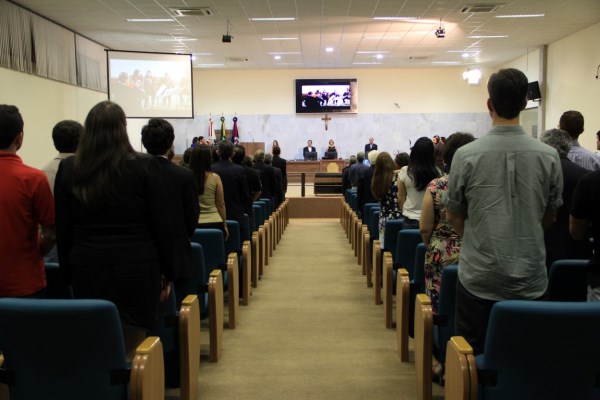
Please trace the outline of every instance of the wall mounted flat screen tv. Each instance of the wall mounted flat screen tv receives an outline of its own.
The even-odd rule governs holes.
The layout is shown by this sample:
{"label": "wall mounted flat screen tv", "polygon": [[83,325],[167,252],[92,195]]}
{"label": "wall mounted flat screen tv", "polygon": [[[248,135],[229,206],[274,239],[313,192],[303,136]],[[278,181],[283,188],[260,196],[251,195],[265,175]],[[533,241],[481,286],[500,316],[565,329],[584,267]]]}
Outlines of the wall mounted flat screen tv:
{"label": "wall mounted flat screen tv", "polygon": [[193,99],[192,60],[190,54],[177,54],[119,51],[107,50],[109,84],[108,89],[109,100],[118,103],[124,110],[127,118],[149,118],[153,117],[170,118],[193,118]]}
{"label": "wall mounted flat screen tv", "polygon": [[350,113],[358,113],[358,92],[357,79],[295,79],[296,113],[331,113],[335,112]]}

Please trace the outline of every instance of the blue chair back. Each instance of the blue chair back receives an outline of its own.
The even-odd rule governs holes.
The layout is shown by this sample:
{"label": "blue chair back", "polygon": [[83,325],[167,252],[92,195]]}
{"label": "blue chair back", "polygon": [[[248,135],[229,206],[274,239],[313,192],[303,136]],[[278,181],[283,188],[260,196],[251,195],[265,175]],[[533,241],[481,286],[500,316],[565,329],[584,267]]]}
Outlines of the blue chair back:
{"label": "blue chair back", "polygon": [[345,199],[347,204],[351,206],[351,201],[352,193],[357,193],[357,190],[355,189],[346,189],[344,196]]}
{"label": "blue chair back", "polygon": [[263,224],[264,220],[264,216],[263,214],[262,207],[261,206],[257,204],[253,204],[254,223],[253,230],[254,231],[258,231],[259,227]]}
{"label": "blue chair back", "polygon": [[262,197],[257,201],[261,201],[266,203],[267,205],[267,218],[271,215],[274,210],[273,207],[274,204],[272,200],[268,198],[264,198]]}
{"label": "blue chair back", "polygon": [[555,302],[510,300],[496,303],[492,309],[489,321],[484,351],[482,355],[476,357],[477,369],[486,372],[478,374],[480,378],[479,395],[486,400],[507,399],[593,399],[600,370],[600,346],[598,346],[598,332],[600,332],[600,302]]}
{"label": "blue chair back", "polygon": [[371,240],[378,240],[379,238],[379,220],[380,212],[379,210],[375,210],[372,214],[369,224],[369,229],[371,237]]}
{"label": "blue chair back", "polygon": [[262,211],[262,219],[260,224],[261,226],[264,222],[264,221],[268,220],[270,213],[269,211],[267,202],[262,200],[258,200],[253,203],[254,204],[258,205],[261,207]]}
{"label": "blue chair back", "polygon": [[225,243],[225,250],[226,254],[233,252],[237,254],[241,255],[242,245],[241,236],[240,225],[237,221],[231,220],[226,221],[228,227],[229,235],[228,239]]}
{"label": "blue chair back", "polygon": [[418,243],[415,249],[415,255],[414,259],[413,274],[411,278],[413,286],[417,293],[425,293],[425,273],[424,266],[425,262],[426,246],[423,242]]}
{"label": "blue chair back", "polygon": [[588,283],[586,266],[589,260],[568,259],[570,260],[558,260],[553,262],[550,269],[548,279],[548,292],[549,300],[554,301],[587,301],[587,289]]}
{"label": "blue chair back", "polygon": [[398,232],[402,230],[403,219],[392,219],[385,222],[385,228],[384,243],[382,243],[382,248],[383,250],[391,252],[394,263],[397,263],[396,254],[397,248],[396,244],[398,236]]}
{"label": "blue chair back", "polygon": [[179,314],[177,307],[176,294],[176,288],[172,286],[169,298],[163,303],[159,303],[159,314],[157,320],[157,327],[156,331],[152,332],[152,336],[158,336],[162,343],[163,347],[165,382],[165,386],[169,388],[176,388],[180,386],[179,344],[178,327],[177,321]]}
{"label": "blue chair back", "polygon": [[354,212],[358,213],[357,204],[358,204],[357,195],[357,191],[354,189],[350,196],[350,204],[351,208]]}
{"label": "blue chair back", "polygon": [[217,269],[222,270],[222,267],[226,265],[227,256],[225,250],[225,245],[223,233],[220,229],[196,229],[192,237],[192,242],[198,243],[202,245],[204,252],[204,256],[206,268],[210,275],[210,271]]}
{"label": "blue chair back", "polygon": [[45,262],[45,269],[47,285],[45,292],[45,298],[50,299],[70,299],[74,298],[72,286],[66,284],[58,263],[50,262]]}
{"label": "blue chair back", "polygon": [[202,319],[208,317],[208,284],[210,272],[206,267],[203,246],[195,242],[191,242],[192,256],[192,261],[194,268],[194,275],[188,280],[175,282],[175,288],[176,304],[180,305],[183,299],[188,295],[193,294],[198,296],[201,316]]}
{"label": "blue chair back", "polygon": [[458,265],[448,265],[442,271],[440,289],[438,304],[438,314],[434,316],[433,339],[433,353],[437,360],[443,363],[445,362],[447,344],[450,337],[454,336],[455,317],[456,290]]}
{"label": "blue chair back", "polygon": [[419,229],[405,229],[397,232],[396,251],[396,258],[393,260],[396,268],[400,267],[408,269],[410,279],[414,280],[415,271],[414,270],[416,249],[418,244],[423,242]]}
{"label": "blue chair back", "polygon": [[[103,300],[47,300],[5,298],[0,300],[0,346],[5,358],[3,367],[13,382],[9,387],[11,400],[42,399],[53,399],[78,400],[83,399],[122,400],[127,398],[127,383],[117,377],[127,376],[129,368],[125,355],[125,348],[121,323],[116,306],[111,302]],[[115,379],[120,382],[111,385]]]}
{"label": "blue chair back", "polygon": [[368,224],[368,221],[370,221],[371,214],[372,210],[376,208],[379,209],[380,207],[379,203],[365,203],[362,212],[363,212],[362,217],[363,223]]}

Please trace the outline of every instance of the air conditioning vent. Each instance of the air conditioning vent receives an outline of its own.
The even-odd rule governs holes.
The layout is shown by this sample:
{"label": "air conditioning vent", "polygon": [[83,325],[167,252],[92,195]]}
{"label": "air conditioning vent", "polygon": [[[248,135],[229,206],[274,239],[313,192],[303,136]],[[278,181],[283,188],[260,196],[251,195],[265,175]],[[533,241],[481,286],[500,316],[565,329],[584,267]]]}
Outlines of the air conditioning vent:
{"label": "air conditioning vent", "polygon": [[460,12],[463,14],[474,13],[490,13],[495,12],[501,9],[506,4],[502,3],[497,4],[468,4],[463,7]]}
{"label": "air conditioning vent", "polygon": [[422,55],[420,56],[410,56],[409,59],[411,61],[426,61],[431,59],[431,57],[430,56]]}
{"label": "air conditioning vent", "polygon": [[214,12],[208,7],[189,7],[185,8],[179,7],[170,7],[171,12],[175,17],[198,16],[213,16]]}
{"label": "air conditioning vent", "polygon": [[248,58],[244,57],[226,57],[225,60],[229,62],[245,62],[249,61]]}

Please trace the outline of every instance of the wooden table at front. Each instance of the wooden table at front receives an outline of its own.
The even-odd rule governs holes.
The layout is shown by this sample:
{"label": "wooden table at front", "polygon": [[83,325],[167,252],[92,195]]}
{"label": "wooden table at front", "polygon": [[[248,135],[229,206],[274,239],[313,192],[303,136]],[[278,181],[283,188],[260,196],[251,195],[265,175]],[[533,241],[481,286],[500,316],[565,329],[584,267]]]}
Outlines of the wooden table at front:
{"label": "wooden table at front", "polygon": [[[346,160],[341,160],[336,160],[303,161],[287,161],[287,167],[288,183],[300,183],[301,179],[301,173],[305,173],[306,183],[314,183],[314,174],[320,172],[341,172],[342,169],[350,163]],[[328,165],[330,169],[332,164],[337,165],[337,171],[328,170]]]}

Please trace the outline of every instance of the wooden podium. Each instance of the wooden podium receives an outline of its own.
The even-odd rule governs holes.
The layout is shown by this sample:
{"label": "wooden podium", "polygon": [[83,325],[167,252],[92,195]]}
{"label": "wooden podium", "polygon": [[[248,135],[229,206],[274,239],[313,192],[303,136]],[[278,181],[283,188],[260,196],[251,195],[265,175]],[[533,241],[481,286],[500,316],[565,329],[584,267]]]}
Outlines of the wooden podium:
{"label": "wooden podium", "polygon": [[253,157],[255,152],[260,149],[261,150],[265,150],[265,143],[263,142],[239,142],[239,145],[243,146],[245,148],[245,152],[247,156]]}

